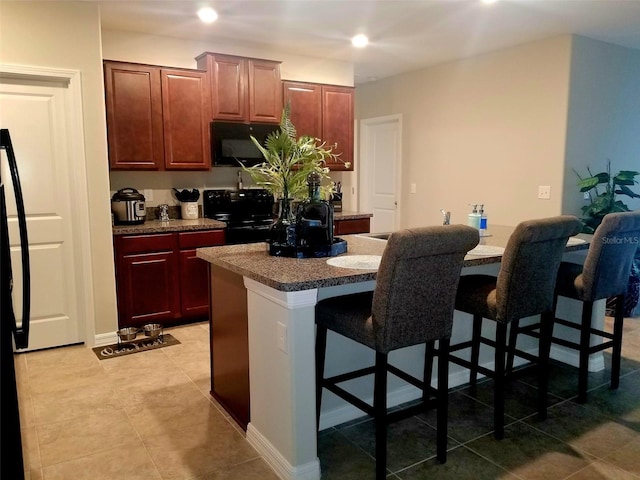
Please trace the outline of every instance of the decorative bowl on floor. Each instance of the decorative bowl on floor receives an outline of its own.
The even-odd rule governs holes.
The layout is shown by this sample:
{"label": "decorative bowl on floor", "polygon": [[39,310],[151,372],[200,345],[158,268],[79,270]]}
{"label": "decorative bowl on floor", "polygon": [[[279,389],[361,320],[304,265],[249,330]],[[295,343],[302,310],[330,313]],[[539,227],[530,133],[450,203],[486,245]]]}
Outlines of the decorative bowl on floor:
{"label": "decorative bowl on floor", "polygon": [[146,324],[143,328],[145,336],[153,338],[157,338],[162,332],[163,328],[161,324]]}
{"label": "decorative bowl on floor", "polygon": [[128,327],[117,330],[117,333],[121,341],[128,341],[133,340],[137,337],[138,329],[134,327]]}

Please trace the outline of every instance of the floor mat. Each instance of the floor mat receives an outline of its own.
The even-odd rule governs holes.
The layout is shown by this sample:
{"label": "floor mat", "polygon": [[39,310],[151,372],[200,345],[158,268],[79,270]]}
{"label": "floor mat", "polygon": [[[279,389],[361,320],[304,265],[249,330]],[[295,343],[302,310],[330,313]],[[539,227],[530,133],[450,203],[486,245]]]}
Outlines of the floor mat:
{"label": "floor mat", "polygon": [[154,349],[161,348],[168,346],[180,344],[181,342],[168,333],[155,338],[146,338],[104,346],[101,346],[92,348],[97,357],[101,360],[107,359]]}

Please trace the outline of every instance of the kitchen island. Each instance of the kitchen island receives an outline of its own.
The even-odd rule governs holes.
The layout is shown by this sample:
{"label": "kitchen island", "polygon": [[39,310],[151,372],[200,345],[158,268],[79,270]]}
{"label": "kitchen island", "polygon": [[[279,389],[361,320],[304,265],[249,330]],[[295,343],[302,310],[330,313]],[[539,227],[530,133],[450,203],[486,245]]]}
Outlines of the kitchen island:
{"label": "kitchen island", "polygon": [[[250,418],[247,428],[247,439],[283,479],[320,479],[320,467],[317,455],[315,412],[314,307],[319,299],[375,289],[376,269],[341,268],[328,265],[326,258],[312,259],[295,259],[269,256],[266,243],[198,249],[197,255],[210,263],[213,322],[217,305],[236,303],[237,321],[244,315],[248,320],[247,339],[249,362]],[[334,334],[328,341],[326,375],[333,375],[344,371],[344,364],[353,369],[373,363],[373,353],[366,348]],[[344,422],[363,414],[328,394],[323,402],[321,428]],[[348,255],[381,255],[386,245],[384,240],[362,235],[343,236],[348,243]],[[501,253],[467,255],[462,274],[498,272]],[[393,353],[390,361],[419,376],[424,356],[424,346],[414,346]],[[401,383],[389,381],[389,406],[418,398],[419,391]],[[481,243],[487,246],[504,247],[513,228],[493,226],[491,232],[493,236],[482,238]],[[453,338],[455,342],[470,338],[470,322],[466,314],[455,312]],[[578,255],[573,261],[580,262],[580,250],[587,251],[589,236],[567,246],[568,255]],[[452,387],[469,381],[465,369],[451,368],[450,383]],[[371,396],[369,382],[355,382],[351,391],[366,398]],[[230,283],[235,294],[231,296],[220,294]],[[602,321],[604,308],[594,308],[594,316]],[[481,361],[488,364],[492,359],[488,352],[482,352]],[[212,325],[212,337],[217,333]],[[568,311],[575,309],[570,304]]]}

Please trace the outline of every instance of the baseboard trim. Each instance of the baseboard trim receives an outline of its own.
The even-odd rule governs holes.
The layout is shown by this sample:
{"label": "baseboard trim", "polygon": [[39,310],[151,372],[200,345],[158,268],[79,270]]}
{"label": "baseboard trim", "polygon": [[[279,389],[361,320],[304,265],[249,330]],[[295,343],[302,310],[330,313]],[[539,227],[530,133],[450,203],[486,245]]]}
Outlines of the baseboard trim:
{"label": "baseboard trim", "polygon": [[118,336],[116,332],[112,332],[94,335],[94,347],[104,346],[113,344],[118,342]]}
{"label": "baseboard trim", "polygon": [[286,480],[320,480],[321,476],[319,458],[300,466],[293,467],[268,440],[254,427],[252,423],[248,423],[246,434],[246,439],[256,450],[281,479]]}

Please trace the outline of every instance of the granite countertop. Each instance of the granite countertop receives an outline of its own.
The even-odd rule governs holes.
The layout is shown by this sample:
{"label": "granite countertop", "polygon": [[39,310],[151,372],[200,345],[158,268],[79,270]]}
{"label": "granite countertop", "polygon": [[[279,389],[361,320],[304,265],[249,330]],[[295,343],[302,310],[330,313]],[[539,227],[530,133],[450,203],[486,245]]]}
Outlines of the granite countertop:
{"label": "granite countertop", "polygon": [[373,217],[373,213],[366,213],[346,211],[335,212],[334,210],[334,221],[347,220],[364,219]]}
{"label": "granite countertop", "polygon": [[159,220],[150,220],[138,225],[116,225],[112,227],[113,235],[136,234],[144,234],[163,233],[189,231],[226,229],[226,223],[219,221],[206,218],[199,218],[195,220],[172,219],[167,222],[163,222]]}
{"label": "granite countertop", "polygon": [[[303,259],[269,256],[267,243],[258,243],[243,245],[232,245],[197,249],[197,256],[212,263],[281,291],[295,291],[376,280],[376,270],[369,270],[335,267],[327,264],[327,258]],[[348,251],[345,255],[382,255],[387,241],[364,236],[366,235],[341,235],[348,245]],[[514,227],[500,226],[492,226],[490,230],[491,236],[481,238],[480,245],[504,247]],[[465,259],[464,266],[469,267],[501,262],[501,254],[493,255],[468,255]],[[587,249],[591,235],[578,235],[584,242],[568,246],[567,251]]]}

